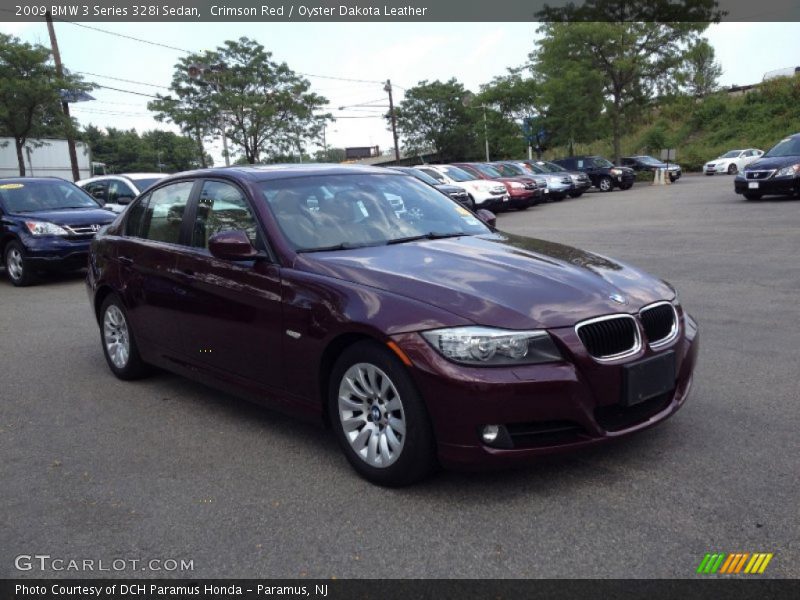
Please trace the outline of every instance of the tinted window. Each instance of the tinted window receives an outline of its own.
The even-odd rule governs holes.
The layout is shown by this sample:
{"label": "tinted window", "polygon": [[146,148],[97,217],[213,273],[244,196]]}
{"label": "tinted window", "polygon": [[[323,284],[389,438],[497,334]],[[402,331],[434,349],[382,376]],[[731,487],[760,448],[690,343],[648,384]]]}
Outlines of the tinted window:
{"label": "tinted window", "polygon": [[139,238],[144,214],[149,200],[149,195],[139,198],[129,209],[127,213],[125,225],[125,235]]}
{"label": "tinted window", "polygon": [[104,181],[89,182],[83,186],[83,189],[103,205],[107,200],[107,191],[108,183]]}
{"label": "tinted window", "polygon": [[764,156],[770,157],[796,156],[800,155],[800,136],[789,138],[787,138],[781,141],[768,151]]}
{"label": "tinted window", "polygon": [[258,247],[257,237],[258,237],[256,221],[244,196],[238,188],[226,183],[214,181],[206,181],[203,185],[198,204],[197,215],[193,229],[191,245],[200,248],[208,248],[208,240],[214,235],[222,231],[240,230],[245,232],[253,245]]}
{"label": "tinted window", "polygon": [[441,174],[434,170],[430,169],[423,169],[419,168],[421,169],[416,169],[420,172],[428,175],[438,183],[444,183],[445,180]]}
{"label": "tinted window", "polygon": [[69,182],[54,180],[50,181],[27,181],[0,183],[0,199],[9,213],[18,213],[77,208],[98,208],[98,203],[94,200],[82,189]]}
{"label": "tinted window", "polygon": [[107,202],[112,203],[120,202],[120,198],[123,203],[128,202],[136,195],[125,182],[113,180],[108,183],[108,191]]}
{"label": "tinted window", "polygon": [[172,243],[179,243],[181,225],[183,216],[194,182],[190,181],[176,183],[162,187],[153,191],[150,195],[149,201],[146,208],[140,233],[140,237],[156,241]]}
{"label": "tinted window", "polygon": [[487,228],[469,212],[429,186],[411,177],[392,175],[339,175],[295,178],[261,183],[262,192],[286,237],[298,250],[308,251],[395,243],[421,237],[472,235],[490,232]]}

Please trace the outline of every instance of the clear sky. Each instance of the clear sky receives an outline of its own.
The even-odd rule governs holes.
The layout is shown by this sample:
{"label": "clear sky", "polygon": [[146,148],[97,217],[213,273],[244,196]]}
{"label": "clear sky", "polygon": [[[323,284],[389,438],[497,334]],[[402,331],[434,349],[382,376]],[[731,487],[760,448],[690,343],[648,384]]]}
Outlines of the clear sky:
{"label": "clear sky", "polygon": [[[379,115],[387,101],[382,82],[390,77],[395,87],[395,102],[402,100],[403,90],[425,80],[456,78],[474,91],[509,68],[523,64],[536,44],[536,23],[87,23],[86,25],[191,51],[217,48],[224,40],[247,36],[257,40],[273,53],[273,59],[286,62],[292,69],[309,75],[313,90],[329,99],[329,111],[341,118],[327,127],[327,142],[330,147],[379,145],[383,151],[392,145],[391,135]],[[84,73],[87,81],[146,94],[166,93],[176,60],[182,52],[103,33],[68,23],[55,22],[63,62],[71,71]],[[800,40],[797,23],[724,23],[710,26],[706,33],[723,68],[722,85],[748,84],[760,81],[766,71],[800,65]],[[174,126],[156,122],[146,108],[148,97],[98,88],[91,93],[97,100],[70,106],[81,124],[145,130],[157,128],[175,130]],[[0,31],[49,46],[45,22],[31,23],[0,23]],[[217,164],[222,164],[219,143],[210,149]],[[315,75],[375,81],[367,83],[326,78]],[[378,108],[351,107],[357,104],[375,104]],[[109,76],[138,82],[113,81]],[[339,106],[352,106],[340,112]]]}

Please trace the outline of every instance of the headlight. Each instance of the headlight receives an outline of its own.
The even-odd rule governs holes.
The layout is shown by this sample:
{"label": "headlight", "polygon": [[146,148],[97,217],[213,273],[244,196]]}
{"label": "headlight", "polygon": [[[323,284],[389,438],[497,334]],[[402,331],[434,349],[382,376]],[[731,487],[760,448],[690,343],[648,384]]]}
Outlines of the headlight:
{"label": "headlight", "polygon": [[423,337],[440,353],[446,358],[455,362],[478,366],[518,365],[543,363],[561,360],[561,355],[547,332],[541,330],[519,331],[497,329],[477,326],[468,326],[427,331],[422,333]]}
{"label": "headlight", "polygon": [[775,177],[794,176],[800,173],[800,163],[792,165],[779,169],[775,175]]}
{"label": "headlight", "polygon": [[524,189],[525,186],[521,183],[513,181],[511,182],[509,182],[511,187],[515,189]]}
{"label": "headlight", "polygon": [[612,168],[609,172],[613,175],[620,175],[624,172],[620,169]]}
{"label": "headlight", "polygon": [[48,235],[55,235],[64,236],[69,235],[67,231],[61,227],[52,223],[44,221],[26,221],[25,224],[30,233],[35,236]]}

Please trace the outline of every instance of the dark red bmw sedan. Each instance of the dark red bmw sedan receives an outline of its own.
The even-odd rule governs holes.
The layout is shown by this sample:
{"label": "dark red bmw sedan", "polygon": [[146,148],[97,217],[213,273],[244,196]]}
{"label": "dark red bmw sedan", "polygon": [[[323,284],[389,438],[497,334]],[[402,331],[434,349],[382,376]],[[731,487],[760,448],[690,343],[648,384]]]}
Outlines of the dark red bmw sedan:
{"label": "dark red bmw sedan", "polygon": [[330,425],[351,465],[365,478],[382,485],[405,485],[427,475],[438,464],[461,468],[521,463],[542,454],[583,448],[642,430],[673,415],[687,399],[697,354],[697,325],[680,304],[675,290],[662,280],[619,262],[560,244],[495,232],[485,214],[477,215],[409,175],[377,168],[313,165],[212,169],[171,176],[141,196],[93,241],[87,282],[108,366],[121,379],[141,377],[156,365],[222,389]]}

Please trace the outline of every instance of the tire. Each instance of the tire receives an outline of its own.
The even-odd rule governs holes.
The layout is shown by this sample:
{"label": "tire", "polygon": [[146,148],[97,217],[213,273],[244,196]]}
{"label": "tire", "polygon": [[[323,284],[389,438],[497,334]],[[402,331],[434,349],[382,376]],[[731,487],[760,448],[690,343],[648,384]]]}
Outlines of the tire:
{"label": "tire", "polygon": [[584,192],[572,192],[574,193],[569,193],[569,197],[574,199],[582,196]]}
{"label": "tire", "polygon": [[731,164],[727,169],[727,173],[730,175],[734,175],[738,173],[738,169],[736,165],[735,164]]}
{"label": "tire", "polygon": [[4,251],[4,265],[9,279],[14,286],[19,287],[29,286],[36,281],[35,275],[31,269],[25,265],[25,250],[20,242],[14,240],[7,244]]}
{"label": "tire", "polygon": [[627,190],[632,188],[633,186],[633,184],[624,184],[620,185],[620,187],[621,190]]}
{"label": "tire", "polygon": [[115,376],[122,380],[132,380],[139,379],[149,374],[149,366],[141,359],[135,339],[124,305],[116,294],[110,294],[103,302],[100,313],[100,331],[101,343],[106,360],[110,369]]}
{"label": "tire", "polygon": [[707,172],[704,174],[707,176],[713,176],[714,174],[715,173]]}
{"label": "tire", "polygon": [[382,486],[397,487],[411,484],[422,479],[432,472],[436,465],[434,436],[426,408],[403,364],[383,345],[370,341],[363,341],[348,347],[334,365],[328,387],[328,413],[337,439],[349,463],[366,480]]}
{"label": "tire", "polygon": [[611,178],[607,176],[602,176],[598,182],[598,189],[603,192],[609,192],[613,190],[613,182]]}
{"label": "tire", "polygon": [[751,201],[756,201],[761,199],[762,195],[762,194],[758,193],[748,192],[744,192],[743,195],[746,200]]}

